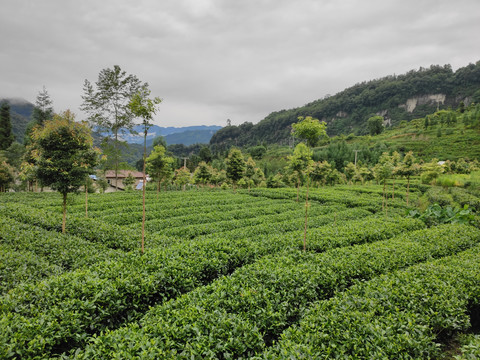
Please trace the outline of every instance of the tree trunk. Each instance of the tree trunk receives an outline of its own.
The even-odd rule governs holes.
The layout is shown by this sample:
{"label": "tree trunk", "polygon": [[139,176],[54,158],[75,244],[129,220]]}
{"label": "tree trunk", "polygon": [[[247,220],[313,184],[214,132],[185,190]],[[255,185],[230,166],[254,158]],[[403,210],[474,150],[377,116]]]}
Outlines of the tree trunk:
{"label": "tree trunk", "polygon": [[385,191],[385,216],[388,216],[388,195],[387,197],[388,185]]}
{"label": "tree trunk", "polygon": [[395,179],[393,179],[393,183],[392,196],[392,200],[396,199],[395,198]]}
{"label": "tree trunk", "polygon": [[309,178],[307,178],[307,189],[306,194],[305,213],[305,221],[304,232],[303,247],[304,253],[306,250],[306,236],[307,232],[308,214],[308,204],[309,186]]}
{"label": "tree trunk", "polygon": [[384,181],[383,186],[384,184],[383,188],[382,197],[382,212],[384,211],[385,207],[385,197],[386,185],[386,181]]}
{"label": "tree trunk", "polygon": [[118,130],[115,130],[114,153],[115,151],[115,191],[119,190],[118,189]]}
{"label": "tree trunk", "polygon": [[409,204],[409,189],[410,177],[408,177],[407,180],[407,186],[406,201],[407,207]]}
{"label": "tree trunk", "polygon": [[146,180],[146,172],[145,174],[146,166],[146,142],[147,130],[145,126],[144,144],[143,165],[143,182],[142,186],[143,200],[143,204],[142,223],[141,244],[141,252],[143,255],[144,251],[144,238],[145,220],[146,216],[145,205],[145,200]]}
{"label": "tree trunk", "polygon": [[87,184],[88,180],[87,179],[85,186],[85,217],[88,218],[88,188]]}
{"label": "tree trunk", "polygon": [[300,181],[298,177],[297,180],[297,195],[296,202],[299,202],[299,189]]}
{"label": "tree trunk", "polygon": [[65,233],[66,229],[66,218],[67,200],[67,193],[63,193],[63,212],[62,229],[62,233]]}

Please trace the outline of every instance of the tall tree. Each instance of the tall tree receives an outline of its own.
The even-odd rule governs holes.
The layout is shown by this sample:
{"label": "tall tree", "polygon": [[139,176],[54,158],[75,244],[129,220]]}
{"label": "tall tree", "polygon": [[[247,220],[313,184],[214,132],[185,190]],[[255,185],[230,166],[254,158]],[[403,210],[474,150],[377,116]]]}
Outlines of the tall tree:
{"label": "tall tree", "polygon": [[44,126],[34,128],[33,134],[33,141],[36,143],[38,151],[36,175],[44,185],[49,186],[54,190],[57,190],[63,197],[63,211],[62,232],[65,233],[66,221],[67,199],[68,193],[77,191],[79,187],[85,184],[86,178],[93,169],[97,161],[97,155],[92,146],[93,141],[90,128],[86,124],[80,123],[74,121],[74,114],[68,110],[59,115],[55,115],[53,120],[45,122]]}
{"label": "tall tree", "polygon": [[240,150],[236,148],[232,148],[230,151],[228,156],[225,160],[226,168],[226,172],[227,178],[233,182],[234,190],[238,181],[242,178],[246,167],[245,161],[243,155]]}
{"label": "tall tree", "polygon": [[96,129],[109,132],[108,136],[113,133],[115,150],[114,154],[115,158],[115,186],[117,189],[118,177],[118,164],[119,160],[118,147],[118,134],[125,129],[132,131],[134,124],[133,120],[134,116],[129,105],[132,98],[139,90],[147,88],[148,84],[142,84],[136,76],[132,75],[128,75],[116,64],[113,69],[104,69],[100,71],[98,80],[95,84],[95,88],[87,79],[84,83],[84,95],[82,96],[83,102],[80,109],[89,115],[89,121]]}
{"label": "tall tree", "polygon": [[12,131],[12,127],[10,111],[10,106],[8,102],[5,101],[0,104],[0,150],[7,150],[12,144],[14,140],[14,136]]}
{"label": "tall tree", "polygon": [[52,101],[44,85],[42,90],[37,96],[36,102],[32,114],[32,120],[37,124],[42,126],[47,121],[53,118],[54,111],[52,105]]}
{"label": "tall tree", "polygon": [[53,119],[54,111],[52,105],[52,101],[44,85],[43,90],[38,93],[31,117],[31,121],[27,125],[27,127],[25,131],[24,144],[27,148],[31,144],[32,138],[31,140],[33,128],[36,126],[42,126],[47,121]]}
{"label": "tall tree", "polygon": [[161,103],[161,99],[157,97],[153,99],[149,98],[150,94],[150,91],[145,84],[138,92],[134,94],[129,104],[129,107],[134,116],[141,118],[144,129],[144,141],[143,164],[142,200],[143,202],[142,226],[141,247],[141,252],[144,253],[144,242],[145,214],[146,210],[145,205],[146,173],[145,169],[146,165],[146,141],[148,130],[152,125],[153,117],[157,110],[157,106]]}
{"label": "tall tree", "polygon": [[[327,138],[326,129],[326,122],[321,122],[317,119],[310,117],[312,116],[303,117],[301,116],[298,118],[299,122],[292,125],[293,131],[293,135],[298,138],[306,140],[307,146],[313,147],[317,145],[321,138]],[[309,184],[309,174],[311,166],[307,166],[307,187],[305,207],[305,216],[304,239],[304,251],[306,251],[306,239],[308,219],[308,206]]]}

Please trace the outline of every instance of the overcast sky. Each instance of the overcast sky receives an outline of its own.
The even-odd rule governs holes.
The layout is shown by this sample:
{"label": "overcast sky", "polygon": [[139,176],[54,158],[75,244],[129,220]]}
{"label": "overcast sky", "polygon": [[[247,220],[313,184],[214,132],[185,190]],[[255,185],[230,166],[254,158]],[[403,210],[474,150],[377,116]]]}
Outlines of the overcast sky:
{"label": "overcast sky", "polygon": [[1,50],[0,55],[0,97],[23,98],[33,103],[44,85],[52,100],[56,112],[71,108],[81,120],[87,116],[79,111],[85,78],[95,83],[101,70],[118,65],[129,74],[135,75],[143,82],[148,82],[153,95],[163,98],[155,123],[160,126],[225,125],[228,118],[235,126],[246,121],[257,123],[271,112],[300,106],[329,94],[334,94],[356,83],[435,64],[451,64],[454,70],[480,60],[480,0],[474,0],[172,0],[2,0],[0,15]]}

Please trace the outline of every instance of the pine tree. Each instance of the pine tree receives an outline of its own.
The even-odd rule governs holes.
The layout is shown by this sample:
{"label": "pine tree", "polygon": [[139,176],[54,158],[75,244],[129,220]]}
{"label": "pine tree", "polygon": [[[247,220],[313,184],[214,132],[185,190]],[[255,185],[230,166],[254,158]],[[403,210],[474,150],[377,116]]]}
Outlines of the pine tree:
{"label": "pine tree", "polygon": [[52,102],[48,93],[44,85],[42,90],[37,96],[36,103],[32,113],[32,120],[37,124],[43,126],[46,121],[53,119],[54,110],[53,112]]}
{"label": "pine tree", "polygon": [[5,100],[0,106],[0,150],[5,150],[9,148],[12,144],[14,140],[14,136],[12,132],[12,126],[10,114],[10,106]]}
{"label": "pine tree", "polygon": [[236,148],[232,148],[230,151],[228,156],[225,160],[226,166],[226,174],[228,179],[232,180],[235,189],[237,182],[243,177],[245,169],[245,161],[242,154],[240,150]]}

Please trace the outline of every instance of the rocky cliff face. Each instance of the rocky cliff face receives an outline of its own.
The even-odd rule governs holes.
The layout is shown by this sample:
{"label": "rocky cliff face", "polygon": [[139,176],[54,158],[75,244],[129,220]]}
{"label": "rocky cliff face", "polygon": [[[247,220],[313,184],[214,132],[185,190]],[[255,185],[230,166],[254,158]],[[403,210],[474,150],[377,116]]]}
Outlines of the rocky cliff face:
{"label": "rocky cliff face", "polygon": [[419,106],[428,104],[439,105],[444,105],[446,98],[446,94],[432,94],[428,95],[425,95],[413,97],[407,100],[408,101],[404,104],[399,105],[399,108],[404,108],[407,112],[412,113],[418,105]]}

